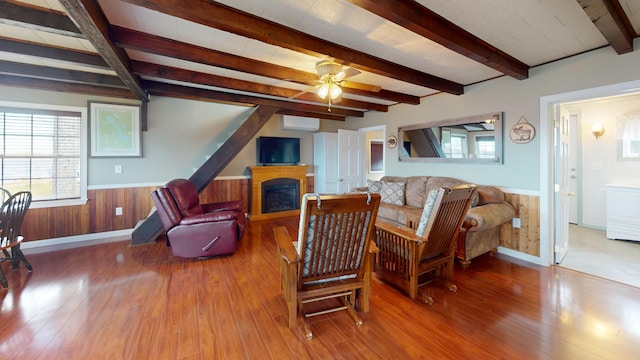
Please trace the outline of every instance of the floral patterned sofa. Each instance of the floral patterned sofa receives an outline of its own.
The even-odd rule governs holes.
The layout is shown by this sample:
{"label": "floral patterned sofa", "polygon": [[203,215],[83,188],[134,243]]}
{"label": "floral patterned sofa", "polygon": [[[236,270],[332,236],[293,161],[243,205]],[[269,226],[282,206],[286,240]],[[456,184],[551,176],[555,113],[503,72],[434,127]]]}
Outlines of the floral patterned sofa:
{"label": "floral patterned sofa", "polygon": [[[500,243],[500,229],[503,224],[511,220],[516,213],[512,205],[505,201],[504,193],[499,189],[493,186],[477,185],[477,192],[472,202],[461,230],[456,251],[456,257],[463,267],[468,267],[472,259],[488,252],[495,252]],[[431,190],[436,190],[443,186],[455,186],[469,183],[462,180],[447,177],[427,176],[412,176],[408,177],[386,176],[377,181],[368,180],[368,187],[355,190],[367,190],[381,194],[381,201],[378,212],[378,216],[408,226],[415,228],[421,216],[427,196]]]}

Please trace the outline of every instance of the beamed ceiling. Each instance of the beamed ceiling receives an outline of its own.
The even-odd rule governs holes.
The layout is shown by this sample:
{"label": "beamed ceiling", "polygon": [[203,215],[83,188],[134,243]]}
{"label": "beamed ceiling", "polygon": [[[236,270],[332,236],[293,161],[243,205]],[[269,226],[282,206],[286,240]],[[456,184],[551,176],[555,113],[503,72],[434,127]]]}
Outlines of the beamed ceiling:
{"label": "beamed ceiling", "polygon": [[[417,0],[392,0],[386,1],[346,0],[29,0],[0,2],[0,85],[136,99],[146,103],[154,95],[249,105],[265,105],[279,109],[277,113],[340,120],[347,116],[362,117],[366,111],[384,112],[397,103],[419,104],[422,97],[444,92],[456,96],[465,93],[465,86],[503,76],[522,81],[528,78],[533,67],[604,47],[621,55],[633,50],[633,41],[640,31],[640,0]],[[316,64],[323,60],[331,60],[360,72],[343,83],[343,95],[330,111],[326,100],[321,100],[311,86],[317,84]]]}

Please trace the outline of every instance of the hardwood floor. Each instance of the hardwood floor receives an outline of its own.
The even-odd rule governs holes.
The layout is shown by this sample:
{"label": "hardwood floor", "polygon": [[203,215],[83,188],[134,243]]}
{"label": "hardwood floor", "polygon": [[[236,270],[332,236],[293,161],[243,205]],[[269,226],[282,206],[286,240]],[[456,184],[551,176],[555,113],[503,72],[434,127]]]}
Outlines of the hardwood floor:
{"label": "hardwood floor", "polygon": [[163,242],[135,247],[122,242],[27,255],[35,270],[30,274],[24,269],[12,270],[7,262],[3,264],[11,289],[0,292],[0,358],[32,359],[195,359],[240,358],[263,359],[445,358],[464,359],[596,359],[636,358],[640,350],[640,289],[559,267],[540,267],[500,255],[482,257],[473,261],[469,269],[456,268],[454,279],[459,289],[457,293],[430,286],[436,304],[431,306],[417,302],[384,283],[374,280],[370,312],[363,315],[364,327],[357,328],[345,311],[312,319],[313,341],[306,341],[301,325],[292,331],[287,327],[286,308],[279,286],[272,226],[283,224],[296,234],[297,218],[251,222],[237,252],[234,256],[196,261],[174,258]]}

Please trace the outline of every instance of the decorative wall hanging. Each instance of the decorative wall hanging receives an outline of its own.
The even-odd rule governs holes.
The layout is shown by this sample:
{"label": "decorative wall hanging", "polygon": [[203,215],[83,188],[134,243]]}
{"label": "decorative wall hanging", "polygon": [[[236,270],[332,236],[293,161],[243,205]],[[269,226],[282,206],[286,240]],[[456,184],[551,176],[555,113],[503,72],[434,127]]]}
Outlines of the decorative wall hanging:
{"label": "decorative wall hanging", "polygon": [[510,138],[514,143],[521,144],[525,144],[531,141],[535,136],[535,128],[528,122],[524,116],[521,116],[517,123],[512,127],[509,134]]}
{"label": "decorative wall hanging", "polygon": [[89,102],[90,130],[90,157],[142,157],[141,140],[140,106],[93,102]]}
{"label": "decorative wall hanging", "polygon": [[390,135],[387,139],[387,144],[388,148],[393,149],[397,146],[397,139],[395,135]]}

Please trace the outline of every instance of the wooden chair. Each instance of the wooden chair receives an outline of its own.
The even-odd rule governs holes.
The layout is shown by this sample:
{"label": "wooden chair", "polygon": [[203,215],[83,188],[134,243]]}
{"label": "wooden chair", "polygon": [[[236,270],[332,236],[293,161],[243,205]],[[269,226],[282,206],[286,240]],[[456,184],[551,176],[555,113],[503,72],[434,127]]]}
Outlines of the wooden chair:
{"label": "wooden chair", "polygon": [[[312,333],[307,318],[340,310],[347,310],[358,326],[362,326],[362,321],[353,307],[368,313],[371,281],[372,263],[371,253],[376,250],[373,241],[374,225],[380,200],[380,194],[366,193],[361,194],[326,195],[305,194],[302,199],[298,239],[297,243],[293,243],[287,229],[281,226],[274,229],[277,246],[277,258],[280,268],[281,284],[288,310],[289,328],[295,328],[298,312],[303,319],[307,339],[312,340]],[[304,305],[314,302],[323,301],[314,305],[326,306],[335,299],[339,300],[340,306],[312,312],[305,311]]]}
{"label": "wooden chair", "polygon": [[[4,257],[0,258],[0,263],[6,261],[11,261],[13,269],[18,267],[20,262],[23,262],[28,270],[32,271],[33,269],[20,248],[20,244],[24,238],[20,234],[22,223],[31,202],[31,193],[27,191],[22,191],[16,193],[8,198],[4,203],[0,211],[0,250],[2,250]],[[8,282],[0,266],[0,282],[5,289],[8,288]]]}
{"label": "wooden chair", "polygon": [[430,194],[433,202],[425,204],[424,233],[419,236],[414,229],[380,219],[376,220],[376,233],[375,240],[379,250],[376,256],[374,268],[377,276],[383,280],[396,286],[408,293],[411,298],[417,298],[433,305],[433,298],[423,291],[419,291],[419,287],[434,280],[441,282],[453,292],[458,290],[452,282],[456,240],[467,211],[470,206],[472,196],[476,189],[474,185],[464,185],[449,188],[445,187],[440,188],[436,193]]}

